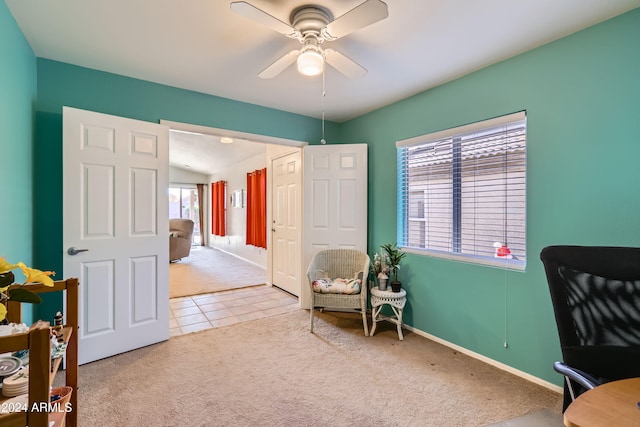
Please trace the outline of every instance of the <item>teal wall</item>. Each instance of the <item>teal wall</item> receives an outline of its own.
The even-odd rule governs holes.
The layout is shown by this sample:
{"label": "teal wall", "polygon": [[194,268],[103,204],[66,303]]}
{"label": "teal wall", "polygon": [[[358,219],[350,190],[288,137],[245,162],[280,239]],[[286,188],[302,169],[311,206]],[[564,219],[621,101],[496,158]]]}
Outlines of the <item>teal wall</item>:
{"label": "teal wall", "polygon": [[[63,106],[67,106],[157,123],[161,119],[228,129],[258,134],[311,142],[319,141],[321,137],[321,124],[319,120],[308,117],[227,99],[94,70],[45,59],[38,58],[38,97],[37,108],[39,112],[51,113],[61,117]],[[328,131],[332,132],[333,124],[328,122]]]}
{"label": "teal wall", "polygon": [[[34,137],[33,126],[34,106],[37,94],[36,67],[36,57],[10,13],[4,1],[0,1],[0,127],[2,134],[0,141],[0,182],[2,186],[2,207],[0,211],[0,222],[2,229],[0,240],[0,257],[4,256],[11,262],[22,261],[32,267],[33,229],[32,213],[33,209],[32,172],[32,154]],[[25,304],[22,318],[30,324],[31,316],[31,305]],[[23,280],[22,274],[16,271],[16,280]],[[47,269],[46,266],[33,265],[37,268]]]}
{"label": "teal wall", "polygon": [[510,271],[408,254],[400,273],[408,293],[405,321],[416,328],[556,384],[561,384],[561,378],[552,371],[552,362],[560,358],[559,344],[547,285],[539,254],[546,245],[564,244],[640,246],[640,8],[616,18],[350,121],[340,126],[340,136],[344,142],[368,141],[369,146],[369,247],[372,253],[380,244],[396,241],[396,186],[395,141],[526,109],[528,119],[527,186],[527,267],[525,272]]}
{"label": "teal wall", "polygon": [[[39,58],[37,64],[38,95],[36,116],[35,179],[34,193],[37,202],[52,208],[47,211],[35,208],[35,238],[39,243],[35,250],[35,256],[39,264],[62,270],[62,107],[67,106],[119,116],[157,123],[162,119],[310,142],[318,142],[321,138],[321,122],[317,119],[204,94]],[[38,317],[49,320],[61,306],[60,297],[50,295],[38,308]],[[334,137],[336,124],[330,122],[325,125],[328,138]]]}

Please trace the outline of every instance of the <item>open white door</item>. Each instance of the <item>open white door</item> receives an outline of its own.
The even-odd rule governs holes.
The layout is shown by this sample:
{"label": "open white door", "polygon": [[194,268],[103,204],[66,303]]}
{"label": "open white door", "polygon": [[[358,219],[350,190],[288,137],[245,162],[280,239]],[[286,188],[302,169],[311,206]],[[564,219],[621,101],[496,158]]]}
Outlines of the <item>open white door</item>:
{"label": "open white door", "polygon": [[79,278],[79,363],[82,364],[169,339],[168,276],[168,127],[156,124],[64,107],[63,112],[63,212],[64,276]]}
{"label": "open white door", "polygon": [[[303,166],[304,197],[303,264],[303,275],[314,253],[320,250],[330,248],[348,248],[361,250],[367,253],[367,187],[367,144],[336,144],[334,145],[321,145],[305,146]],[[300,305],[305,308],[309,306],[310,292],[305,275],[300,298]]]}
{"label": "open white door", "polygon": [[271,205],[272,211],[271,215],[272,221],[271,231],[272,253],[272,284],[279,287],[296,296],[300,296],[301,270],[301,237],[302,233],[301,214],[302,203],[301,198],[301,183],[302,179],[301,164],[301,152],[297,152],[273,159],[271,163],[272,183],[272,201]]}

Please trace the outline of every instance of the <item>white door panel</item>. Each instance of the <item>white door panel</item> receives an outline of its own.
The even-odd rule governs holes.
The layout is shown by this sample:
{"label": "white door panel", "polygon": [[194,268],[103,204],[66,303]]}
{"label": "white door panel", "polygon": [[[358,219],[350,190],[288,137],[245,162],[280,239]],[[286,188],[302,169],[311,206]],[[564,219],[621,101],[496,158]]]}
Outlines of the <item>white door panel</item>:
{"label": "white door panel", "polygon": [[[367,251],[367,144],[336,144],[334,145],[316,145],[304,147],[304,229],[303,233],[304,249],[303,264],[304,272],[314,254],[320,250],[331,248],[347,248]],[[308,307],[309,295],[308,285],[305,285],[301,297],[301,307]]]}
{"label": "white door panel", "polygon": [[271,238],[272,246],[272,284],[279,287],[296,296],[300,296],[301,278],[301,228],[300,224],[301,210],[301,199],[300,195],[302,175],[301,168],[301,155],[299,151],[272,160],[272,195],[273,193]]}
{"label": "white door panel", "polygon": [[157,258],[153,256],[144,256],[130,259],[131,282],[130,303],[131,313],[130,317],[132,326],[143,325],[149,322],[153,322],[157,317],[157,307],[155,303],[157,299],[157,273],[158,269],[157,262]]}
{"label": "white door panel", "polygon": [[[80,282],[79,297],[79,362],[85,363],[168,339],[168,204],[167,199],[168,177],[168,128],[160,125],[64,107],[63,115],[63,136],[64,274],[68,277],[78,277]],[[88,250],[75,255],[68,255],[67,250],[70,246]]]}
{"label": "white door panel", "polygon": [[79,277],[92,286],[83,286],[83,296],[79,304],[83,307],[91,307],[91,317],[87,316],[88,309],[83,310],[83,315],[80,320],[80,334],[86,337],[109,333],[113,332],[115,328],[113,312],[115,291],[113,272],[115,267],[112,259],[104,261],[84,262],[82,266],[83,270]]}

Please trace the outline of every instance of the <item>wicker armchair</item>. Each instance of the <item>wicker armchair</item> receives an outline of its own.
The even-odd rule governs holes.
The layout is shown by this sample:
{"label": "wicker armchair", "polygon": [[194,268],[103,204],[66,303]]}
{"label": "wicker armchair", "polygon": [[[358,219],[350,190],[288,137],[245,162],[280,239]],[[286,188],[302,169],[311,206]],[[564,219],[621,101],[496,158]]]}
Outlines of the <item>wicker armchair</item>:
{"label": "wicker armchair", "polygon": [[[366,253],[352,249],[327,249],[314,254],[307,271],[311,293],[310,314],[310,332],[313,333],[314,319],[314,308],[322,308],[352,309],[361,312],[365,337],[369,334],[366,312],[367,312],[367,299],[369,266],[370,260]],[[360,294],[336,294],[315,292],[313,288],[313,281],[322,278],[352,278],[357,277],[361,279]]]}

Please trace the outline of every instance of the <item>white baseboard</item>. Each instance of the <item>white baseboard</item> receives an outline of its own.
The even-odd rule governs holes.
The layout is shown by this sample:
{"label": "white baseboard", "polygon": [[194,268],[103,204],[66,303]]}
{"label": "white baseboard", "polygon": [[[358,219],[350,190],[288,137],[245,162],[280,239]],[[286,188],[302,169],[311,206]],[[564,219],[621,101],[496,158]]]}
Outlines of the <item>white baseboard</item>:
{"label": "white baseboard", "polygon": [[562,394],[563,392],[563,388],[557,385],[505,364],[455,344],[433,335],[407,325],[403,323],[403,327],[421,336],[438,343],[453,349],[459,352],[510,373],[529,381],[544,387],[552,391]]}

